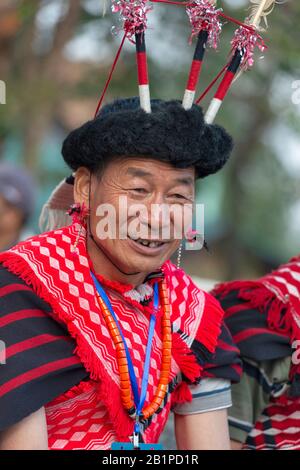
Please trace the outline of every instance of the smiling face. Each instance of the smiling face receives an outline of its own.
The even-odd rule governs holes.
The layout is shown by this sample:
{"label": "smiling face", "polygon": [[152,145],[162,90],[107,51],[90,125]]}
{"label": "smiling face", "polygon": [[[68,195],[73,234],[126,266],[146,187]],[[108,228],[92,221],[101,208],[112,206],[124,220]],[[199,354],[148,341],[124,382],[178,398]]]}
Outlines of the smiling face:
{"label": "smiling face", "polygon": [[[188,207],[190,211],[194,198],[195,172],[193,168],[183,169],[178,169],[166,163],[152,159],[132,158],[117,158],[107,165],[101,176],[93,175],[85,168],[80,168],[76,173],[74,194],[76,202],[84,203],[90,207],[90,228],[98,246],[89,239],[88,244],[88,249],[95,268],[99,273],[112,279],[133,284],[141,282],[147,274],[159,268],[177,249],[183,236],[183,223],[178,214]],[[102,228],[108,220],[116,226],[109,236],[104,237]],[[140,273],[135,276],[130,276],[126,280],[114,266],[118,267],[127,274]],[[108,218],[109,207],[114,209],[112,216]],[[167,210],[176,204],[176,216],[174,210]],[[164,212],[157,210],[163,206]]]}

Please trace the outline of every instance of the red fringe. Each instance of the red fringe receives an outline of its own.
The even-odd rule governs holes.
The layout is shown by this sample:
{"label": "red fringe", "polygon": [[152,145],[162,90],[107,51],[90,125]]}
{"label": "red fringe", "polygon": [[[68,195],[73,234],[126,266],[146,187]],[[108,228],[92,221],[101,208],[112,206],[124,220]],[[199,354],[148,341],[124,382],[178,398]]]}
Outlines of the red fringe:
{"label": "red fringe", "polygon": [[279,397],[274,398],[271,400],[272,402],[277,404],[278,405],[285,406],[292,400],[285,394]]}
{"label": "red fringe", "polygon": [[57,405],[57,404],[65,402],[67,400],[72,399],[84,393],[89,391],[95,387],[96,382],[90,380],[88,381],[83,381],[73,387],[58,397],[51,401],[51,406]]}
{"label": "red fringe", "polygon": [[99,398],[106,406],[117,435],[118,440],[123,441],[128,441],[128,436],[132,435],[134,423],[127,414],[123,407],[121,400],[119,387],[110,379],[108,374],[98,357],[72,322],[72,316],[62,310],[58,301],[53,297],[28,265],[21,257],[14,253],[8,252],[0,253],[0,262],[11,272],[20,278],[28,285],[32,287],[37,295],[51,306],[55,315],[65,323],[71,336],[75,339],[77,346],[75,352],[83,363],[85,368],[89,373],[91,379],[99,382]]}
{"label": "red fringe", "polygon": [[172,356],[178,365],[181,371],[185,376],[191,383],[195,383],[201,376],[202,371],[202,367],[198,364],[195,356],[178,333],[172,333]]}
{"label": "red fringe", "polygon": [[221,326],[224,316],[224,311],[219,303],[212,295],[205,292],[205,303],[203,315],[196,335],[196,339],[208,349],[211,353],[215,352],[217,345],[219,336],[221,332]]}
{"label": "red fringe", "polygon": [[177,404],[181,404],[192,401],[192,394],[188,385],[185,381],[180,382],[175,389],[172,394],[172,406],[174,406]]}
{"label": "red fringe", "polygon": [[[216,286],[212,293],[222,298],[229,294],[232,290],[238,290],[238,299],[246,300],[249,304],[250,308],[258,309],[263,315],[268,309],[267,322],[268,326],[270,329],[288,336],[291,343],[300,338],[300,329],[295,320],[294,321],[295,308],[293,305],[291,300],[285,301],[283,298],[283,294],[280,298],[280,293],[276,294],[272,289],[270,282],[266,280],[265,282],[259,281],[236,281],[220,284]],[[293,377],[296,371],[300,374],[300,364],[296,367],[293,367],[292,373]]]}

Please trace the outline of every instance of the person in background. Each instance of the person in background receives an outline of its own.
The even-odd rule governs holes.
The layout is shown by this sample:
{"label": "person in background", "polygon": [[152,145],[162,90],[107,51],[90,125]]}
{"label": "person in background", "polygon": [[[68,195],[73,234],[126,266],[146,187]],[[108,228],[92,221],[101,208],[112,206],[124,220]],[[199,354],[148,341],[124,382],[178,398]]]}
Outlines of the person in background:
{"label": "person in background", "polygon": [[23,238],[24,231],[27,224],[34,211],[35,189],[35,185],[33,179],[27,171],[22,168],[2,161],[0,164],[0,252],[10,248]]}
{"label": "person in background", "polygon": [[298,255],[268,274],[256,280],[238,280],[218,285],[213,292],[225,311],[225,322],[241,354],[243,365],[243,375],[240,383],[232,386],[232,398],[233,404],[229,414],[230,434],[233,448],[247,450],[300,450],[300,444],[300,292],[300,256]]}

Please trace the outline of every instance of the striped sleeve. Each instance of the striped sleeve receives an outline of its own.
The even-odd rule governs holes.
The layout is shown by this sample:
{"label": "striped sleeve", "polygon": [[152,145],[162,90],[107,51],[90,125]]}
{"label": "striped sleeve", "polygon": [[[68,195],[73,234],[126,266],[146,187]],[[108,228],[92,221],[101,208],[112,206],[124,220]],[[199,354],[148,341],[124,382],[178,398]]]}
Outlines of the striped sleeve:
{"label": "striped sleeve", "polygon": [[26,417],[86,378],[88,374],[79,359],[74,353],[76,345],[64,326],[53,319],[51,307],[37,296],[23,281],[0,265],[0,431],[5,429]]}
{"label": "striped sleeve", "polygon": [[192,401],[176,405],[173,410],[176,414],[185,415],[197,414],[207,412],[215,411],[229,408],[232,404],[231,397],[231,384],[229,380],[208,378],[202,380],[198,385],[189,385],[192,395]]}
{"label": "striped sleeve", "polygon": [[[195,355],[199,364],[200,364],[203,369],[203,378],[211,378],[224,379],[234,383],[239,382],[242,372],[242,362],[240,356],[240,351],[234,342],[230,332],[223,319],[220,326],[220,332],[217,338],[217,342],[215,352],[214,354],[209,353],[202,343],[195,338],[191,346],[191,350]],[[220,303],[210,294],[206,294],[206,300],[205,307],[207,310],[207,315],[213,316],[216,309],[221,310],[224,316],[224,312]]]}
{"label": "striped sleeve", "polygon": [[257,361],[278,359],[284,357],[291,356],[292,352],[288,336],[277,332],[269,327],[267,321],[270,305],[266,305],[263,313],[257,308],[252,308],[250,302],[239,298],[239,290],[232,290],[225,295],[219,292],[217,296],[225,312],[225,322],[235,342],[239,348],[242,355]]}
{"label": "striped sleeve", "polygon": [[222,322],[221,331],[218,341],[216,350],[211,360],[203,364],[204,368],[203,377],[225,379],[235,383],[239,382],[242,372],[242,363],[239,350],[234,342],[227,326]]}

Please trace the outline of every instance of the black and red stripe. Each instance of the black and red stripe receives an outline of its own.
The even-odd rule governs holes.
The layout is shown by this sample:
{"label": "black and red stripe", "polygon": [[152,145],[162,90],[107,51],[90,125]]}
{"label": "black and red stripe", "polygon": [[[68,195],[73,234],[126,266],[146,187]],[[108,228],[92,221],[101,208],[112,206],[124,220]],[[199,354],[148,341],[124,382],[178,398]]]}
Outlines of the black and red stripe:
{"label": "black and red stripe", "polygon": [[204,57],[206,48],[206,44],[208,39],[208,31],[203,30],[199,33],[194,54],[193,59],[191,66],[187,83],[186,89],[191,91],[195,91],[198,83],[201,72]]}
{"label": "black and red stripe", "polygon": [[219,86],[215,94],[214,98],[218,99],[222,101],[223,101],[225,97],[228,92],[230,87],[242,61],[242,54],[238,49],[234,54],[231,61]]}
{"label": "black and red stripe", "polygon": [[147,58],[145,38],[145,33],[143,32],[139,32],[141,33],[136,33],[135,37],[136,43],[136,58],[137,62],[138,80],[138,84],[141,85],[148,85],[149,83],[148,71]]}
{"label": "black and red stripe", "polygon": [[65,326],[54,320],[51,307],[37,296],[25,283],[4,268],[0,266],[0,339],[5,345],[4,357],[6,362],[0,365],[0,431],[17,422],[32,413],[89,376],[78,357],[74,353],[76,346],[75,342],[69,335]]}

